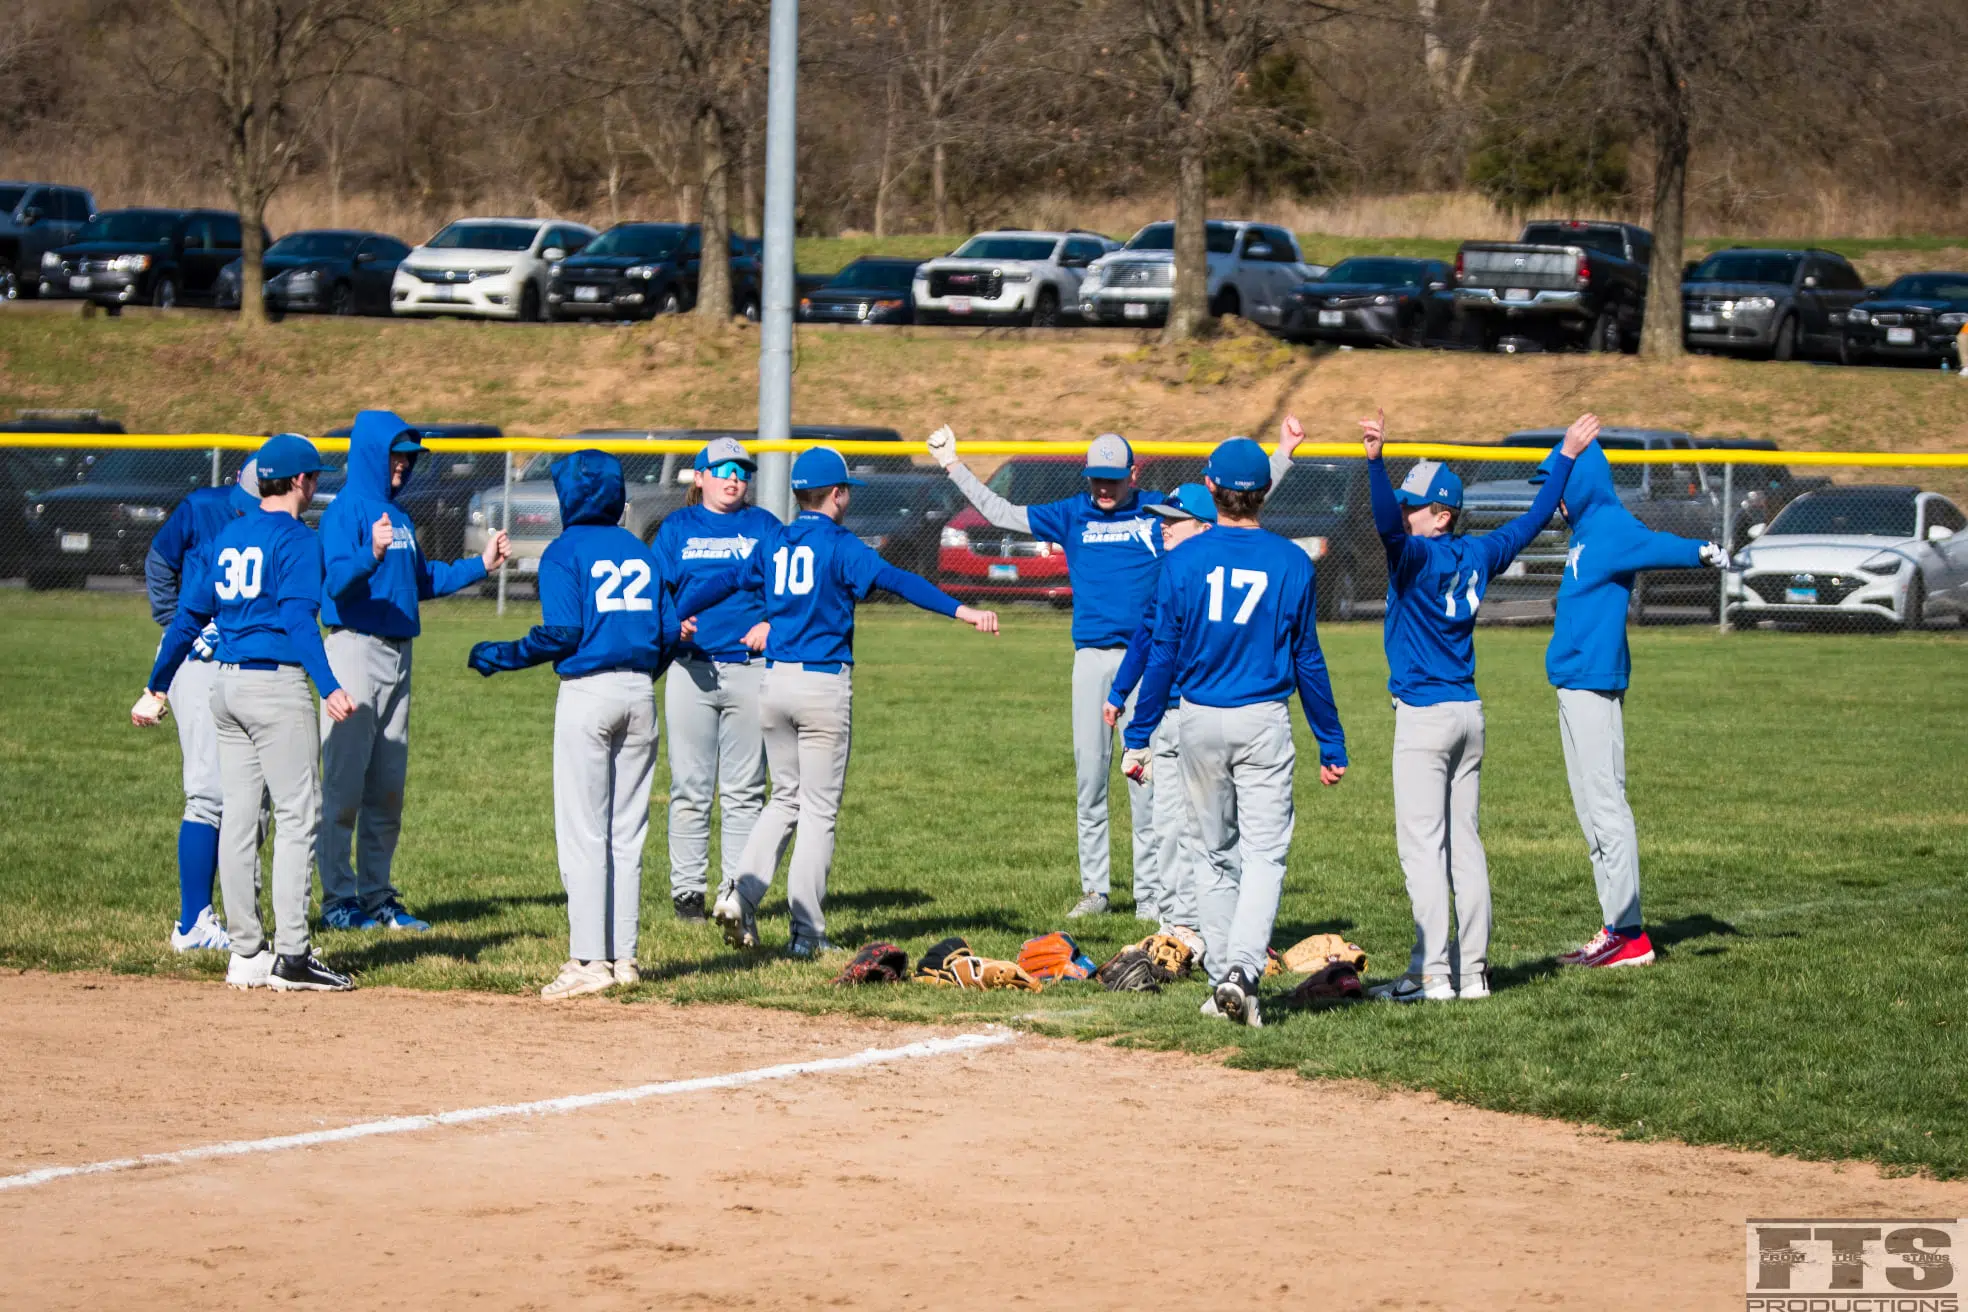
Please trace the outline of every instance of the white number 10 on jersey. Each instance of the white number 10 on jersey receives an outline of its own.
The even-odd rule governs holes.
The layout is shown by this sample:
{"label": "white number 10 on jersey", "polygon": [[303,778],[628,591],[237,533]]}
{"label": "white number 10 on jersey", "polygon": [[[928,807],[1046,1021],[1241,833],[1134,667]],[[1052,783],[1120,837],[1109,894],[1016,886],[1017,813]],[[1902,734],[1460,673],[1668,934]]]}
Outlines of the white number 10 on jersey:
{"label": "white number 10 on jersey", "polygon": [[[1268,588],[1268,575],[1263,571],[1244,569],[1229,570],[1229,588],[1243,592],[1242,600],[1231,622],[1237,625],[1244,625],[1248,623],[1258,603]],[[1224,585],[1225,567],[1218,565],[1204,576],[1209,590],[1208,619],[1212,622],[1221,622],[1224,616]]]}
{"label": "white number 10 on jersey", "polygon": [[595,610],[601,613],[629,611],[634,612],[650,611],[653,607],[653,600],[643,595],[651,579],[651,569],[646,561],[631,559],[619,563],[602,560],[595,561],[591,568],[591,576],[601,581],[595,593]]}
{"label": "white number 10 on jersey", "polygon": [[814,588],[814,552],[810,546],[801,545],[795,548],[780,547],[773,555],[774,571],[774,592],[778,595],[806,595]]}

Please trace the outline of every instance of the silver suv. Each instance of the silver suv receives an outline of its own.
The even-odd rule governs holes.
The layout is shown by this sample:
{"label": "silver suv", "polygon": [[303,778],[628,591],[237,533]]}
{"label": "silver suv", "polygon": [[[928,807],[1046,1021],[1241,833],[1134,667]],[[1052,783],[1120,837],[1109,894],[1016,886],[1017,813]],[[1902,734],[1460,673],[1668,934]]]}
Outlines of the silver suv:
{"label": "silver suv", "polygon": [[1043,232],[1009,229],[976,234],[951,255],[926,262],[916,269],[913,290],[917,324],[984,322],[1056,327],[1064,316],[1076,315],[1080,304],[1080,283],[1086,269],[1107,252],[1117,249],[1119,244],[1100,234],[1081,231]]}
{"label": "silver suv", "polygon": [[39,294],[66,294],[68,281],[64,276],[45,286],[40,277],[46,256],[72,242],[97,211],[92,194],[83,188],[43,183],[0,181],[0,301]]}

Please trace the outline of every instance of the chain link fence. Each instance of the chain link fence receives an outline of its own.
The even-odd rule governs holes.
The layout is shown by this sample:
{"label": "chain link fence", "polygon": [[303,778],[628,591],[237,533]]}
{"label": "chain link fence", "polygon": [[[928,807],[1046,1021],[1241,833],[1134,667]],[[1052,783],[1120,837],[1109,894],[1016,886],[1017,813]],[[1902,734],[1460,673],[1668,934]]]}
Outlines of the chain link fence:
{"label": "chain link fence", "polygon": [[[1621,501],[1649,528],[1729,545],[1731,569],[1650,571],[1637,578],[1631,612],[1635,622],[1853,630],[1959,627],[1968,615],[1968,530],[1959,489],[1968,484],[1968,456],[1841,455],[1778,451],[1773,444],[1616,428],[1603,436]],[[158,529],[191,490],[230,482],[262,438],[236,435],[138,436],[51,430],[61,419],[35,419],[35,432],[0,432],[0,576],[36,590],[142,586],[145,556]],[[630,488],[624,524],[645,538],[690,496],[690,460],[703,438],[611,434],[563,439],[426,437],[431,448],[398,498],[434,560],[477,554],[501,527],[513,540],[513,562],[481,589],[490,598],[529,597],[541,553],[561,528],[547,468],[558,451],[595,444],[622,454]],[[1070,607],[1072,590],[1059,546],[988,525],[938,469],[879,442],[840,442],[860,479],[846,525],[892,562],[979,604]],[[1364,463],[1355,447],[1307,444],[1265,505],[1261,523],[1300,544],[1318,563],[1321,619],[1376,621],[1384,611],[1386,559],[1373,525]],[[1537,491],[1529,476],[1560,435],[1559,429],[1513,433],[1494,446],[1389,446],[1389,474],[1397,484],[1417,458],[1443,459],[1464,480],[1464,505],[1455,531],[1481,535],[1527,511]],[[1075,494],[1084,487],[1078,447],[1053,443],[968,444],[964,457],[1005,498],[1030,505]],[[1567,558],[1567,529],[1555,518],[1493,585],[1481,612],[1486,623],[1548,623]],[[1138,482],[1158,492],[1200,479],[1207,443],[1140,443]],[[306,517],[315,523],[340,487],[345,443],[330,437],[318,443],[332,465]]]}

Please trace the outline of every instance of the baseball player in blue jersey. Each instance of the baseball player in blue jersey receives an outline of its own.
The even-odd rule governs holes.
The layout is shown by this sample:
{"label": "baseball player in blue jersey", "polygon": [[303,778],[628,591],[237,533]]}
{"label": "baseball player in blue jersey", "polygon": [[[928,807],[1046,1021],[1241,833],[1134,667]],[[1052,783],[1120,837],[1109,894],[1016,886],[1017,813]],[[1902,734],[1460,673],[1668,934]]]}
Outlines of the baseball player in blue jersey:
{"label": "baseball player in blue jersey", "polygon": [[[696,637],[682,644],[664,687],[665,740],[671,775],[668,834],[672,904],[677,919],[696,922],[706,919],[711,807],[715,795],[721,814],[721,884],[736,880],[739,857],[765,803],[767,770],[758,706],[767,631],[764,597],[746,590],[697,615]],[[738,565],[781,527],[775,515],[749,504],[747,496],[757,463],[737,439],[719,437],[695,457],[693,503],[664,518],[652,546],[668,578],[677,583]]]}
{"label": "baseball player in blue jersey", "polygon": [[358,710],[343,721],[322,720],[323,823],[320,828],[317,861],[323,889],[323,923],[330,928],[425,930],[430,926],[406,910],[390,873],[401,826],[408,763],[413,641],[420,632],[419,602],[475,585],[508,556],[507,534],[495,532],[480,556],[453,563],[429,561],[419,547],[414,523],[394,502],[424,450],[417,430],[391,411],[365,410],[353,422],[344,487],[322,515],[319,529],[326,573],[321,612],[329,658]]}
{"label": "baseball player in blue jersey", "polygon": [[[132,721],[154,726],[168,700],[164,694],[206,624],[216,619],[219,668],[211,699],[218,740],[222,796],[219,868],[232,954],[226,980],[232,987],[340,991],[354,987],[348,978],[324,965],[311,950],[308,921],[309,869],[320,812],[317,719],[308,681],[320,692],[328,719],[339,722],[355,712],[354,702],[336,679],[316,624],[324,578],[319,540],[298,518],[312,498],[322,464],[311,442],[287,433],[269,440],[255,456],[261,498],[258,511],[229,522],[213,543],[213,559],[195,594],[184,594]],[[259,804],[263,792],[271,796],[275,825],[271,888],[275,935],[269,950],[259,913]]]}
{"label": "baseball player in blue jersey", "polygon": [[[185,806],[178,837],[180,912],[168,938],[173,952],[228,949],[230,943],[211,902],[217,877],[222,799],[216,728],[211,706],[211,690],[216,677],[216,629],[207,625],[168,688],[180,745]],[[212,542],[232,520],[258,508],[257,481],[252,461],[248,461],[233,485],[196,489],[173,510],[153,540],[145,561],[146,588],[154,620],[167,631],[176,617],[181,593],[196,593],[212,558]]]}
{"label": "baseball player in blue jersey", "polygon": [[[1118,434],[1102,434],[1089,445],[1086,460],[1087,491],[1055,502],[1029,506],[1014,505],[982,483],[959,459],[954,432],[946,425],[928,437],[927,448],[979,513],[995,526],[1058,544],[1065,554],[1072,591],[1074,656],[1071,713],[1076,782],[1081,897],[1067,914],[1076,917],[1107,913],[1110,899],[1109,781],[1114,733],[1102,710],[1128,643],[1151,597],[1162,547],[1161,520],[1149,508],[1165,499],[1162,493],[1135,488],[1133,448]],[[1143,894],[1152,902],[1161,883],[1151,869],[1154,845],[1152,785],[1129,780],[1133,869],[1138,915],[1146,916]],[[1289,463],[1289,448],[1280,448],[1279,469]],[[1124,728],[1131,706],[1119,721]]]}
{"label": "baseball player in blue jersey", "polygon": [[831,949],[825,935],[824,900],[850,753],[855,604],[879,587],[931,612],[956,618],[983,633],[997,633],[996,613],[969,608],[917,576],[889,564],[839,522],[859,481],[850,477],[843,457],[831,448],[814,446],[794,461],[790,481],[801,513],[753,552],[746,565],[747,586],[763,591],[769,632],[759,710],[772,782],[770,799],[741,854],[737,878],[722,886],[712,912],[732,946],[757,947],[756,911],[769,888],[789,839],[794,846],[788,876],[792,956],[810,957]]}
{"label": "baseball player in blue jersey", "polygon": [[[1180,785],[1180,753],[1179,716],[1165,715],[1151,739],[1153,776],[1163,781],[1152,793],[1154,846],[1149,864],[1153,879],[1136,878],[1137,916],[1158,921],[1158,932],[1172,934],[1188,944],[1200,962],[1207,948],[1196,929],[1199,917],[1197,904],[1198,870],[1202,862],[1201,841],[1185,790]],[[1214,525],[1218,514],[1209,488],[1194,483],[1181,485],[1150,510],[1163,518],[1164,562],[1181,546]],[[1154,637],[1155,615],[1152,597],[1147,612],[1130,641],[1103,708],[1108,725],[1119,725],[1144,670]],[[1171,710],[1179,703],[1181,687],[1171,684],[1167,705]]]}
{"label": "baseball player in blue jersey", "polygon": [[[1562,963],[1591,967],[1641,966],[1654,962],[1655,952],[1641,918],[1637,832],[1625,788],[1623,704],[1632,666],[1625,628],[1635,573],[1654,568],[1724,567],[1728,558],[1722,546],[1646,529],[1621,502],[1604,452],[1595,441],[1576,458],[1560,508],[1571,527],[1568,557],[1557,594],[1555,622],[1546,660],[1548,680],[1556,688],[1562,744],[1575,811],[1587,841],[1604,922],[1591,940],[1559,958]],[[1538,476],[1555,478],[1555,466],[1549,456]]]}
{"label": "baseball player in blue jersey", "polygon": [[[674,603],[648,546],[620,524],[626,496],[620,460],[591,448],[563,456],[551,465],[563,530],[541,557],[539,576],[542,622],[518,641],[476,643],[468,661],[482,676],[552,662],[561,681],[555,711],[553,783],[557,860],[568,906],[570,958],[540,996],[553,1001],[636,984],[642,859],[658,732],[653,686],[685,630],[675,604],[693,605],[709,584],[696,584]],[[707,605],[729,594],[735,583],[729,570]]]}
{"label": "baseball player in blue jersey", "polygon": [[[1382,457],[1384,416],[1361,421],[1374,521],[1388,560],[1388,586],[1384,638],[1395,721],[1392,766],[1397,848],[1415,918],[1416,938],[1407,975],[1375,991],[1376,997],[1401,1003],[1487,997],[1491,904],[1486,858],[1479,832],[1480,772],[1485,743],[1484,716],[1475,685],[1474,626],[1489,584],[1542,530],[1556,511],[1575,458],[1597,436],[1599,421],[1589,413],[1572,424],[1553,460],[1551,476],[1526,513],[1477,538],[1452,534],[1463,496],[1460,478],[1440,462],[1419,461],[1397,490],[1391,486]],[[1450,932],[1452,906],[1456,930],[1452,948]]]}
{"label": "baseball player in blue jersey", "polygon": [[1203,1010],[1252,1027],[1262,1025],[1257,992],[1277,911],[1295,821],[1293,783],[1295,753],[1288,713],[1288,699],[1295,686],[1320,749],[1322,784],[1338,784],[1347,770],[1345,741],[1316,634],[1313,565],[1303,548],[1258,526],[1258,515],[1273,478],[1262,447],[1244,437],[1218,445],[1204,471],[1217,511],[1217,526],[1167,557],[1155,595],[1155,636],[1133,716],[1125,732],[1124,771],[1152,778],[1152,738],[1165,714],[1170,688],[1179,685],[1180,776],[1195,815],[1207,864],[1198,898],[1207,969],[1216,988]]}

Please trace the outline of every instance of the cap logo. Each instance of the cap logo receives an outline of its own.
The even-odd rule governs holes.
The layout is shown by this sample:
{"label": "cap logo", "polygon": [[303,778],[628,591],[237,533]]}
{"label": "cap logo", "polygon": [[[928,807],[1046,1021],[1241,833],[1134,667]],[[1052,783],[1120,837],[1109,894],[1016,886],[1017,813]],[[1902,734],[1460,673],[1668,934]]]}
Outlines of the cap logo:
{"label": "cap logo", "polygon": [[1410,471],[1402,483],[1402,491],[1418,497],[1428,496],[1432,486],[1442,467],[1439,461],[1423,461],[1416,464]]}

